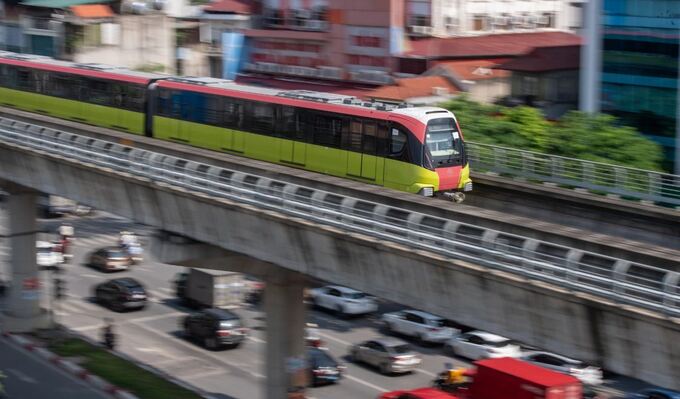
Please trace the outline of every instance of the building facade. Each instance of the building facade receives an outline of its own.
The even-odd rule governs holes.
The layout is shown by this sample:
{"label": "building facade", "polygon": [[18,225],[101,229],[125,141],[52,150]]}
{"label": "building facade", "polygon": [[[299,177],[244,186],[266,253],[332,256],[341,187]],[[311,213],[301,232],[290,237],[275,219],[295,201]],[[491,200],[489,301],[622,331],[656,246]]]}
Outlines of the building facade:
{"label": "building facade", "polygon": [[407,0],[406,21],[407,31],[411,37],[426,36],[448,37],[453,36],[470,36],[497,33],[519,32],[549,30],[572,31],[578,30],[581,24],[581,7],[583,0],[576,1],[572,0]]}
{"label": "building facade", "polygon": [[582,81],[582,90],[586,89],[587,98],[581,98],[581,109],[588,111],[600,111],[617,116],[623,124],[632,126],[664,147],[666,158],[665,167],[680,174],[680,89],[679,85],[680,65],[679,57],[680,39],[680,2],[671,0],[592,0],[592,12],[594,27],[587,26],[586,45],[582,67],[587,82]]}

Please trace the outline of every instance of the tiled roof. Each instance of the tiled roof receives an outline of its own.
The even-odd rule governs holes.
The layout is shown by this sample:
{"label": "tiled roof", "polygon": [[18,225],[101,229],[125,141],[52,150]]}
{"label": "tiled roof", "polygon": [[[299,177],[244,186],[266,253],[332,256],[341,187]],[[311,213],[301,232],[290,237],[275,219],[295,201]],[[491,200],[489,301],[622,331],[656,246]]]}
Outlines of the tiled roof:
{"label": "tiled roof", "polygon": [[578,45],[582,42],[579,36],[564,32],[533,32],[529,33],[518,33],[498,34],[470,37],[440,38],[431,38],[413,41],[410,44],[411,50],[406,53],[408,55],[432,58],[481,57],[517,56],[527,53],[533,48],[538,47],[568,45]]}
{"label": "tiled roof", "polygon": [[75,5],[70,7],[70,9],[74,15],[80,18],[110,18],[114,16],[113,11],[110,6],[103,4],[91,4],[89,5]]}
{"label": "tiled roof", "polygon": [[540,47],[535,49],[527,54],[508,61],[498,66],[497,68],[508,71],[535,72],[541,72],[580,69],[580,45],[574,45],[572,46]]}
{"label": "tiled roof", "polygon": [[380,87],[369,93],[367,96],[374,99],[396,101],[405,101],[410,98],[433,96],[433,88],[438,87],[444,87],[450,94],[460,91],[457,87],[446,78],[442,76],[422,76],[420,77],[397,79],[395,85],[389,85]]}
{"label": "tiled roof", "polygon": [[463,60],[449,61],[437,61],[432,69],[439,68],[445,68],[451,72],[455,77],[461,80],[467,80],[471,81],[491,79],[502,78],[508,77],[510,73],[504,70],[494,68],[510,59],[506,58],[499,58],[497,59]]}
{"label": "tiled roof", "polygon": [[253,5],[251,0],[215,0],[204,8],[204,11],[209,12],[230,13],[251,15],[253,11]]}

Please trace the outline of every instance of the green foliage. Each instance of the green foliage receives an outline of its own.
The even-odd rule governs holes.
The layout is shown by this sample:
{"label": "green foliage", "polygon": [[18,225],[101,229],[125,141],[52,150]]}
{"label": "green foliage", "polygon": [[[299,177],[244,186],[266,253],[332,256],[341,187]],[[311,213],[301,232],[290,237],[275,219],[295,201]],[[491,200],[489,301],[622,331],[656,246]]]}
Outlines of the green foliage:
{"label": "green foliage", "polygon": [[126,360],[112,354],[104,349],[97,347],[77,338],[72,338],[64,342],[57,344],[52,344],[49,349],[62,357],[78,357],[82,359],[81,366],[96,375],[111,383],[129,391],[142,399],[165,399],[169,398],[186,399],[200,399],[199,395],[149,372]]}
{"label": "green foliage", "polygon": [[662,148],[630,127],[617,125],[616,118],[605,114],[592,115],[574,111],[567,113],[560,121],[553,123],[546,120],[538,109],[524,106],[513,108],[476,103],[463,96],[442,105],[455,113],[467,140],[481,143],[497,145],[599,162],[615,164],[649,170],[659,170],[663,157]]}
{"label": "green foliage", "polygon": [[143,64],[135,67],[134,70],[136,70],[142,72],[156,73],[163,72],[165,71],[165,67],[163,64],[157,63],[146,63],[148,64]]}

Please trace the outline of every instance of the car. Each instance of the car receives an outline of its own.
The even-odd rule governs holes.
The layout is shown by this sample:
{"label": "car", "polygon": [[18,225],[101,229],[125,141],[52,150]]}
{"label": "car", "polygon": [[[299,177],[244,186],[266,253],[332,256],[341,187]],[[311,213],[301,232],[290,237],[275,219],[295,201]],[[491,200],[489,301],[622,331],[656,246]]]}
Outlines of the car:
{"label": "car", "polygon": [[455,395],[439,389],[431,387],[424,387],[411,390],[400,390],[384,393],[379,396],[379,399],[460,399],[460,396]]}
{"label": "car", "polygon": [[474,360],[489,358],[504,357],[511,357],[516,358],[521,356],[521,350],[520,346],[515,344],[507,338],[497,335],[482,331],[473,331],[455,336],[445,344],[445,348],[455,355]]}
{"label": "car", "polygon": [[228,347],[233,348],[239,347],[247,337],[249,329],[245,327],[241,318],[238,314],[226,309],[214,308],[210,308],[187,316],[183,318],[182,323],[184,336],[188,339],[198,341],[206,348],[210,350],[215,350]]}
{"label": "car", "polygon": [[122,249],[118,247],[104,247],[93,252],[90,256],[90,265],[106,272],[123,270],[127,270],[132,263],[130,256]]}
{"label": "car", "polygon": [[60,245],[45,241],[36,241],[36,257],[37,265],[43,268],[53,268],[58,265],[64,263],[64,258],[62,253],[60,249],[61,247]]}
{"label": "car", "polygon": [[378,308],[375,298],[364,293],[350,288],[339,286],[325,286],[320,288],[312,289],[309,294],[311,302],[316,306],[335,311],[340,314],[345,315],[357,315],[375,312]]}
{"label": "car", "polygon": [[307,364],[310,374],[310,384],[313,386],[318,386],[324,384],[336,383],[342,378],[342,374],[344,370],[344,366],[340,365],[330,354],[326,349],[314,347],[307,347],[306,356]]}
{"label": "car", "polygon": [[313,323],[306,323],[305,330],[305,344],[309,346],[316,347],[320,347],[324,344],[320,336],[320,332],[317,324]]}
{"label": "car", "polygon": [[588,365],[581,361],[564,356],[548,352],[538,351],[531,351],[523,354],[521,359],[530,363],[570,375],[579,379],[582,383],[590,385],[601,385],[603,382],[603,377],[602,370],[597,367]]}
{"label": "car", "polygon": [[432,314],[416,310],[403,310],[400,311],[383,314],[382,319],[384,325],[388,332],[395,333],[417,338],[422,343],[443,343],[449,340],[455,335],[460,333],[459,330],[446,326],[443,318]]}
{"label": "car", "polygon": [[399,339],[388,337],[383,337],[370,340],[354,345],[350,350],[350,356],[354,362],[363,362],[378,368],[383,374],[404,373],[413,371],[422,361],[419,355],[412,350],[409,344]]}
{"label": "car", "polygon": [[680,399],[680,392],[668,389],[662,388],[647,388],[634,393],[628,394],[625,399]]}
{"label": "car", "polygon": [[107,306],[116,311],[122,311],[130,309],[135,309],[139,310],[144,309],[147,304],[148,296],[144,287],[140,282],[132,278],[127,277],[114,279],[99,284],[95,287],[94,294],[95,300],[99,303]]}

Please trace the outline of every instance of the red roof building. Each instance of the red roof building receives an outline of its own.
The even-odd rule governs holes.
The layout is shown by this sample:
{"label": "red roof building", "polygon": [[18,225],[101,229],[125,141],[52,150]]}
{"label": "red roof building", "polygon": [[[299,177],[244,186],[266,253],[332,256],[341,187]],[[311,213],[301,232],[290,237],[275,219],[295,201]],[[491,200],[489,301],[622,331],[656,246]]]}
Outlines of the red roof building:
{"label": "red roof building", "polygon": [[481,58],[502,57],[513,57],[525,54],[534,48],[573,45],[581,45],[581,37],[574,34],[563,32],[531,32],[529,33],[518,33],[498,34],[470,37],[440,38],[431,38],[410,42],[411,50],[406,52],[406,55],[414,57],[423,57],[431,59]]}
{"label": "red roof building", "polygon": [[228,13],[249,15],[254,12],[254,6],[252,0],[216,0],[206,6],[203,10],[210,13]]}
{"label": "red roof building", "polygon": [[453,81],[443,76],[420,76],[420,77],[397,79],[394,85],[388,85],[380,87],[367,94],[369,98],[380,101],[393,102],[413,102],[427,104],[436,103],[444,101],[452,95],[460,91]]}
{"label": "red roof building", "polygon": [[569,45],[565,46],[543,47],[536,48],[527,54],[507,61],[497,66],[499,70],[507,71],[530,72],[541,72],[571,70],[576,70],[580,68],[580,45]]}

